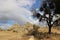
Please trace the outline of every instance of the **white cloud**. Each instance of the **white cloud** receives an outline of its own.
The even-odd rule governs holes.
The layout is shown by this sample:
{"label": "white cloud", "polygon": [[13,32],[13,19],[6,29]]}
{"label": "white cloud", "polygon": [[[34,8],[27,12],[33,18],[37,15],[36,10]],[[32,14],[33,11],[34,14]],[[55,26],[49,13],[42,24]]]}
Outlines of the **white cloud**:
{"label": "white cloud", "polygon": [[28,18],[26,17],[31,15],[31,12],[23,8],[18,8],[13,10],[12,10],[8,12],[8,11],[3,12],[5,11],[1,12],[0,13],[0,18],[1,22],[3,19],[4,21],[9,20],[14,20],[18,22],[18,23],[22,21],[23,22],[29,22]]}
{"label": "white cloud", "polygon": [[[0,0],[0,23],[3,19],[3,21],[9,20],[8,19],[21,21],[25,22],[26,21],[30,21],[25,17],[27,17],[31,14],[30,11],[29,11],[25,8],[24,7],[24,6],[29,8],[35,3],[35,0]],[[27,5],[28,5],[29,6],[27,6]]]}
{"label": "white cloud", "polygon": [[[36,1],[37,0],[0,0],[0,22],[4,23],[5,24],[7,20],[13,20],[19,23],[20,24],[22,24],[28,22],[33,23],[34,20],[32,18],[32,20],[28,18],[32,16],[31,15],[32,13],[28,10],[27,9],[27,8],[31,8],[32,6]],[[4,28],[3,25],[2,28]],[[25,7],[26,7],[26,8],[25,9]],[[6,26],[5,25],[5,27],[6,27]],[[8,26],[7,25],[7,27],[8,27]]]}
{"label": "white cloud", "polygon": [[24,7],[29,8],[37,1],[35,0],[0,0],[0,10],[5,10],[3,11],[7,10],[11,10],[12,9],[13,10],[17,8],[15,7]]}
{"label": "white cloud", "polygon": [[35,0],[17,0],[18,6],[25,7],[27,6],[30,7],[37,1]]}
{"label": "white cloud", "polygon": [[31,12],[25,9],[26,8],[19,7],[21,8],[17,8],[13,10],[7,11],[1,11],[0,14],[0,22],[4,23],[4,24],[0,26],[2,29],[5,29],[9,27],[11,25],[7,25],[5,26],[7,20],[13,20],[20,24],[25,24],[23,23],[30,22],[31,24],[31,20],[28,18],[31,16]]}
{"label": "white cloud", "polygon": [[10,0],[0,0],[0,11],[7,11],[8,10],[9,11],[15,9],[17,6],[15,2],[16,1]]}

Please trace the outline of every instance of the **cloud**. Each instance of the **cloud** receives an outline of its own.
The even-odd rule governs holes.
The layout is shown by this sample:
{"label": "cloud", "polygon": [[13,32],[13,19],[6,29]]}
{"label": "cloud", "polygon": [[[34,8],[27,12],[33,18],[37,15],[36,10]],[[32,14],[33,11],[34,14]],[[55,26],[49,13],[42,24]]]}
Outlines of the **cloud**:
{"label": "cloud", "polygon": [[[18,23],[21,24],[25,24],[23,23],[29,22],[34,24],[37,23],[38,25],[38,19],[37,21],[32,18],[31,17],[32,13],[28,10],[26,9],[30,9],[32,6],[36,1],[37,0],[0,0],[0,23],[4,23],[4,24],[9,20],[13,20]],[[3,25],[0,27],[4,28],[5,27],[6,29],[8,26]],[[7,25],[7,24],[6,23],[6,25]],[[4,27],[3,27],[3,26],[4,26]]]}
{"label": "cloud", "polygon": [[24,7],[29,6],[27,7],[32,7],[32,5],[36,3],[36,0],[16,0],[18,4],[18,6]]}
{"label": "cloud", "polygon": [[0,0],[0,22],[5,24],[5,22],[6,24],[8,20],[13,20],[20,24],[25,24],[23,23],[29,22],[33,24],[38,24],[38,19],[37,21],[35,20],[31,17],[32,13],[28,10],[27,9],[32,7],[32,5],[37,1],[35,0]]}
{"label": "cloud", "polygon": [[27,17],[31,15],[31,12],[23,8],[18,8],[13,10],[12,10],[8,12],[9,11],[1,12],[0,13],[0,21],[13,20],[17,21],[18,22],[22,22],[20,21],[25,22],[29,22],[29,21]]}
{"label": "cloud", "polygon": [[35,0],[0,0],[0,22],[2,22],[3,20],[4,24],[6,20],[13,20],[24,21],[22,22],[30,21],[25,17],[27,17],[32,13],[28,10],[26,10],[28,9],[23,7],[27,7],[30,8],[35,2]]}
{"label": "cloud", "polygon": [[28,10],[27,9],[31,8],[33,4],[34,4],[36,0],[0,0],[0,24],[6,24],[7,23],[9,27],[11,23],[10,22],[8,23],[6,22],[11,20],[15,21],[14,24],[16,22],[20,24],[23,24],[27,22],[31,22],[31,20],[27,17],[31,16],[32,13]]}
{"label": "cloud", "polygon": [[[30,22],[31,24],[31,20],[28,18],[30,17],[32,13],[28,10],[27,10],[24,8],[21,7],[13,10],[7,11],[1,11],[0,14],[0,22],[4,24],[0,26],[2,29],[5,29],[11,26],[12,25],[4,25],[6,24],[8,20],[13,20],[18,23],[21,24],[25,24],[26,22]],[[9,22],[9,24],[10,24],[10,23]]]}
{"label": "cloud", "polygon": [[8,10],[15,9],[16,7],[20,7],[31,8],[32,6],[36,1],[37,0],[0,0],[0,10],[5,10],[3,11]]}

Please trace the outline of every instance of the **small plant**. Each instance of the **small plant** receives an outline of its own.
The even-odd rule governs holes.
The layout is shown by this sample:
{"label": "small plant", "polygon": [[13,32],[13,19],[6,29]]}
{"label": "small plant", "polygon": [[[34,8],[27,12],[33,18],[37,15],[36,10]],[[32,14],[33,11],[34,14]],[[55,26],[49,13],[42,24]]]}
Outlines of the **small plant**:
{"label": "small plant", "polygon": [[13,30],[13,32],[18,32],[15,30]]}
{"label": "small plant", "polygon": [[12,31],[8,29],[7,31]]}
{"label": "small plant", "polygon": [[29,35],[33,35],[35,38],[38,33],[39,35],[38,27],[39,29],[39,27],[35,25],[33,25],[33,28],[30,32],[29,30]]}

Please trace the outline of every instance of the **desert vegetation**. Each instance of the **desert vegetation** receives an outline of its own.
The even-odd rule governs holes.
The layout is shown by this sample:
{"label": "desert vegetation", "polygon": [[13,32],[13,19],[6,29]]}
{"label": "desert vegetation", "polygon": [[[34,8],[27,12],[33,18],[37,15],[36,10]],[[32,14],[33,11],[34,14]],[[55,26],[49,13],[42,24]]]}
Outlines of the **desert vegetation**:
{"label": "desert vegetation", "polygon": [[26,25],[21,26],[18,24],[14,24],[11,28],[7,29],[7,31],[2,30],[4,31],[0,31],[0,39],[3,40],[60,40],[60,29],[57,28],[59,27],[52,27],[52,33],[50,34],[48,34],[48,27],[43,27],[35,25],[28,23],[24,24]]}

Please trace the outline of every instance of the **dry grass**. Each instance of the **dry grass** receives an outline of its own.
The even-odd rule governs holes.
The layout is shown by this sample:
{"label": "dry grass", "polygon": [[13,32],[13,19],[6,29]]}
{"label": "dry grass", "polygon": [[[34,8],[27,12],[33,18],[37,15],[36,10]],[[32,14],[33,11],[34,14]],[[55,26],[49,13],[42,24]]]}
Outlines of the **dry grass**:
{"label": "dry grass", "polygon": [[0,40],[60,40],[60,30],[57,29],[59,28],[54,28],[53,26],[52,30],[52,33],[50,34],[46,33],[48,32],[48,27],[40,27],[38,30],[39,33],[34,36],[35,35],[25,35],[28,34],[32,31],[33,31],[33,25],[28,23],[23,26],[25,27],[21,27],[21,26],[16,24],[11,27],[13,28],[10,28],[6,31],[0,31]]}
{"label": "dry grass", "polygon": [[48,27],[44,28],[46,27],[42,28],[44,27],[41,27],[37,30],[40,32],[36,37],[40,40],[40,39],[43,40],[60,40],[60,30],[59,30],[56,28],[52,27],[52,33],[50,34],[48,34]]}

